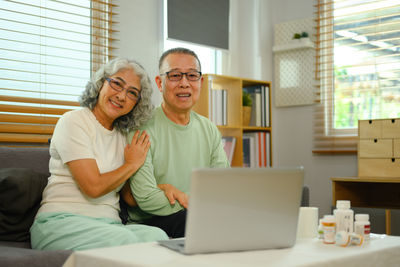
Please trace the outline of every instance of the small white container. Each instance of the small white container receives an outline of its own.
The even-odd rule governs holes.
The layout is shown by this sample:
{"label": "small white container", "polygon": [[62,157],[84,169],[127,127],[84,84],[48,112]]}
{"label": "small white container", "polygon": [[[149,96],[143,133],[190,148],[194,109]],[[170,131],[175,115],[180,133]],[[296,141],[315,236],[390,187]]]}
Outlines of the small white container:
{"label": "small white container", "polygon": [[323,230],[323,243],[328,244],[334,244],[335,242],[335,237],[336,221],[334,216],[332,215],[325,215],[322,220],[321,222]]}
{"label": "small white container", "polygon": [[354,227],[354,231],[355,233],[363,236],[366,241],[370,239],[370,228],[369,215],[367,214],[356,214],[355,217]]}
{"label": "small white container", "polygon": [[354,219],[354,211],[350,209],[350,201],[348,200],[337,200],[336,204],[336,208],[333,212],[336,219],[336,230],[337,232],[341,231],[345,231],[349,233],[353,233]]}
{"label": "small white container", "polygon": [[319,219],[318,232],[318,237],[319,239],[323,239],[324,237],[324,233],[322,223],[322,219],[323,218]]}
{"label": "small white container", "polygon": [[363,236],[355,233],[348,233],[345,231],[341,231],[337,233],[336,232],[335,240],[337,245],[344,247],[351,245],[361,246],[363,242]]}

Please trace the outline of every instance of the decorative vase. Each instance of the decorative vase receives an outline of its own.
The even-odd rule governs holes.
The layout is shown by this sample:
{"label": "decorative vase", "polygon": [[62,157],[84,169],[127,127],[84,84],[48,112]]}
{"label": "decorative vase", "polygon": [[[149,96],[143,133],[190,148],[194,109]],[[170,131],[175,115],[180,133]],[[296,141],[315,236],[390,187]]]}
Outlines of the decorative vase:
{"label": "decorative vase", "polygon": [[242,119],[243,126],[248,126],[250,123],[251,117],[251,113],[252,107],[250,106],[243,106],[243,115],[242,113],[243,117]]}

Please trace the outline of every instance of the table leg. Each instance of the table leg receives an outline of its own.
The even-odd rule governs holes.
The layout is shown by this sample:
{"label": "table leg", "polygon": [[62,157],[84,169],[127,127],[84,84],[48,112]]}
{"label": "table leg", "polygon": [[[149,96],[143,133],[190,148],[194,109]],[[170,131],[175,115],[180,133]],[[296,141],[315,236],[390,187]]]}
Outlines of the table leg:
{"label": "table leg", "polygon": [[386,209],[385,212],[385,217],[386,229],[386,233],[387,235],[391,235],[391,211],[390,209]]}

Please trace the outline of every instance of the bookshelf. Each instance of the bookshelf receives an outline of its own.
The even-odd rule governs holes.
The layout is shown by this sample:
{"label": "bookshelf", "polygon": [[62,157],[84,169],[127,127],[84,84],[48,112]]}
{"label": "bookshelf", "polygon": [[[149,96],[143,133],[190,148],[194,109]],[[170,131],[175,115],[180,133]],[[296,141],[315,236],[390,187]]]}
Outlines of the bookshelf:
{"label": "bookshelf", "polygon": [[[199,99],[194,108],[194,111],[206,117],[210,118],[212,110],[211,98],[212,92],[211,90],[226,90],[226,125],[217,125],[218,128],[223,136],[232,136],[236,138],[236,143],[231,166],[239,167],[243,166],[243,133],[260,132],[265,132],[270,134],[269,142],[266,147],[270,156],[269,162],[272,166],[272,157],[271,142],[272,138],[271,133],[272,128],[271,125],[271,83],[267,81],[254,80],[215,74],[203,74],[204,79]],[[243,88],[256,85],[265,86],[266,90],[265,91],[269,96],[266,104],[269,127],[243,126],[242,119],[242,96]]]}

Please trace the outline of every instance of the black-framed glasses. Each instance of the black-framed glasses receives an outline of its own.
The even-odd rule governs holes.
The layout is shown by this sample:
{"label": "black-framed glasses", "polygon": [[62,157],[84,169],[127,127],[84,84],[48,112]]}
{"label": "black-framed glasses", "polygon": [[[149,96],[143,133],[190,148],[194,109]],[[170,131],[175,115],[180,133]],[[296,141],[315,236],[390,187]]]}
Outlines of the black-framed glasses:
{"label": "black-framed glasses", "polygon": [[[139,100],[141,96],[140,92],[137,88],[131,87],[130,87],[125,90],[127,90],[126,94],[128,98],[135,101],[139,101]],[[124,88],[123,84],[119,81],[115,79],[106,77],[108,78],[104,78],[106,79],[110,85],[111,88],[118,92],[122,92],[124,89]]]}
{"label": "black-framed glasses", "polygon": [[184,77],[182,76],[186,75],[187,80],[192,81],[197,81],[201,78],[202,74],[200,71],[190,71],[185,73],[178,71],[172,70],[174,71],[169,71],[159,75],[166,75],[169,80],[172,81],[179,81]]}

